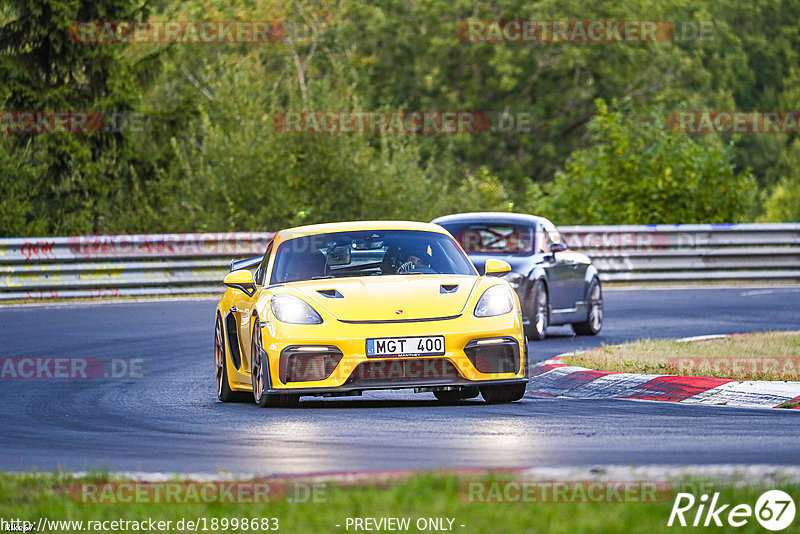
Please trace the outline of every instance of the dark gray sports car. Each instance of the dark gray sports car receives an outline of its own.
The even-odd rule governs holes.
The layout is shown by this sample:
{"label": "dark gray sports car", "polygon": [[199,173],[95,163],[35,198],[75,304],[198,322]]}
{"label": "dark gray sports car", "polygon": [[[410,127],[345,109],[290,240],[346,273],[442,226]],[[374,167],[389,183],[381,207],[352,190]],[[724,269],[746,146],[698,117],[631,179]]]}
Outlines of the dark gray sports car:
{"label": "dark gray sports car", "polygon": [[557,228],[548,219],[529,215],[509,213],[466,213],[441,217],[432,221],[448,230],[462,246],[476,267],[481,271],[487,259],[494,258],[505,260],[513,269],[504,276],[517,292],[522,305],[526,335],[537,340],[544,339],[548,325],[571,324],[575,333],[582,335],[595,335],[600,331],[603,321],[602,289],[597,270],[586,255],[568,250]]}

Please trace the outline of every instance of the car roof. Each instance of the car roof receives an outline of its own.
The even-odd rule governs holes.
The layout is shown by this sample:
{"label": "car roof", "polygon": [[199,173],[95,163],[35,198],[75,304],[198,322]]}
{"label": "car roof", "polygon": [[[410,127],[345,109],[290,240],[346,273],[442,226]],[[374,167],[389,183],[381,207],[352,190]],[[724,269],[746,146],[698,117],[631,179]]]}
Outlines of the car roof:
{"label": "car roof", "polygon": [[448,215],[436,218],[432,222],[439,225],[451,223],[491,223],[522,224],[532,225],[541,224],[552,224],[547,218],[527,214],[503,212],[472,212],[470,213],[464,213]]}
{"label": "car roof", "polygon": [[353,231],[376,230],[409,230],[433,232],[448,235],[446,231],[436,224],[408,221],[350,221],[346,222],[325,223],[303,226],[281,230],[276,236],[276,241],[283,241],[294,238],[327,233]]}

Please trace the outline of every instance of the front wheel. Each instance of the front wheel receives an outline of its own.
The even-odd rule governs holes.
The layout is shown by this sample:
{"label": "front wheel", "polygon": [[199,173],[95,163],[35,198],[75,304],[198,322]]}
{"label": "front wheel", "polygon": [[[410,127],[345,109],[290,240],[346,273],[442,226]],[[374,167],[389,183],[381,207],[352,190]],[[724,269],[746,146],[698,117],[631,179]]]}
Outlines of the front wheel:
{"label": "front wheel", "polygon": [[485,386],[480,389],[481,394],[485,402],[490,404],[507,403],[513,402],[522,399],[525,393],[527,384],[525,383],[518,384],[497,386]]}
{"label": "front wheel", "polygon": [[260,322],[258,317],[254,317],[253,322],[254,323],[251,347],[251,358],[252,362],[251,379],[253,391],[253,396],[255,403],[261,407],[295,407],[299,402],[299,395],[295,394],[283,394],[265,393],[269,380],[268,362],[265,358],[266,354],[262,346],[262,340]]}
{"label": "front wheel", "polygon": [[592,280],[587,293],[588,297],[588,307],[587,320],[579,323],[573,323],[573,329],[577,335],[596,335],[601,330],[603,323],[603,307],[602,290],[599,282],[596,278]]}
{"label": "front wheel", "polygon": [[546,284],[541,280],[537,280],[530,292],[531,298],[526,311],[529,323],[525,330],[526,336],[536,340],[543,340],[546,336],[546,330],[549,323],[549,317],[548,294]]}

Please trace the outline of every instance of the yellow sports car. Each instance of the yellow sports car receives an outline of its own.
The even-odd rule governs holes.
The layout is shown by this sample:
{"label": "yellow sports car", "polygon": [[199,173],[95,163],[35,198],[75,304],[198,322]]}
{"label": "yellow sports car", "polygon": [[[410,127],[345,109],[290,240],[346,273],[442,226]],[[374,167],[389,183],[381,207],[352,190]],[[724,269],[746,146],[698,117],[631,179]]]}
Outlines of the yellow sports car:
{"label": "yellow sports car", "polygon": [[366,390],[412,388],[417,392],[431,392],[443,402],[482,396],[489,403],[513,402],[523,397],[527,381],[527,348],[518,298],[507,282],[498,277],[511,270],[504,260],[488,259],[482,277],[450,234],[439,225],[410,222],[373,221],[321,224],[278,231],[262,256],[233,262],[224,284],[228,287],[217,307],[215,326],[215,366],[218,397],[223,402],[253,399],[261,406],[295,406],[301,396],[336,396],[359,395]]}

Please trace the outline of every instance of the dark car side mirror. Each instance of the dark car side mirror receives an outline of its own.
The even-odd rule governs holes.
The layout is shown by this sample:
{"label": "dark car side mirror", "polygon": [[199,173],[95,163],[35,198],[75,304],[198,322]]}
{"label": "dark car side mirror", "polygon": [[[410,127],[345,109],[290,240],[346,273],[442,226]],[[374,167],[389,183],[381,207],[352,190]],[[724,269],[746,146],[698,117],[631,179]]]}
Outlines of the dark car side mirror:
{"label": "dark car side mirror", "polygon": [[553,254],[567,250],[567,246],[563,243],[554,243],[550,245],[550,250],[552,254]]}

